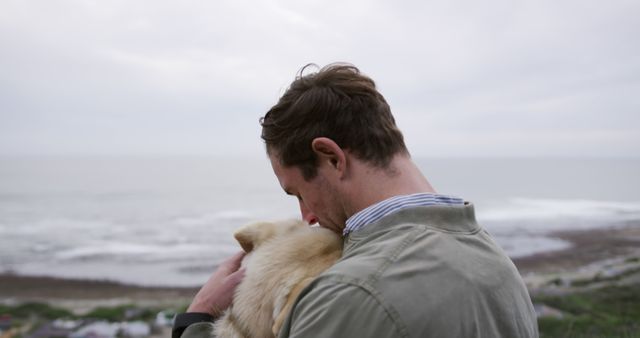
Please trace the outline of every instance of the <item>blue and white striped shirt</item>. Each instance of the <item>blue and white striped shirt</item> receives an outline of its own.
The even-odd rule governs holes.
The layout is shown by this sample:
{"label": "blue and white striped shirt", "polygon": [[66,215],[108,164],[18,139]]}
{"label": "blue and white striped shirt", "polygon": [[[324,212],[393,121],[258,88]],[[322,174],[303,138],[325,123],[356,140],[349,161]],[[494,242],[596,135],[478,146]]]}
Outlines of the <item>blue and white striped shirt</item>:
{"label": "blue and white striped shirt", "polygon": [[458,197],[429,193],[415,193],[417,194],[395,196],[372,205],[356,213],[346,220],[346,225],[343,231],[344,236],[378,220],[386,216],[406,208],[421,206],[442,205],[464,205],[464,200]]}

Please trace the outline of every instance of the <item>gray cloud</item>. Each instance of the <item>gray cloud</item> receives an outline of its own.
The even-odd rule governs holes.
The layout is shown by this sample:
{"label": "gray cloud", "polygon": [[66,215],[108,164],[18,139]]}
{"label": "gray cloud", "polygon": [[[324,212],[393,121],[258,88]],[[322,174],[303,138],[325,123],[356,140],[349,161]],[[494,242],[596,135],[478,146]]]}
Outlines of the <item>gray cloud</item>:
{"label": "gray cloud", "polygon": [[636,97],[640,89],[640,47],[635,41],[640,25],[634,16],[640,8],[636,1],[482,1],[408,1],[404,2],[358,1],[328,3],[324,1],[181,1],[29,1],[7,0],[0,3],[0,72],[0,154],[69,153],[181,153],[262,155],[257,119],[275,102],[299,68],[309,62],[351,61],[374,78],[389,101],[414,155],[469,156],[557,155],[562,156],[640,156],[640,103]]}

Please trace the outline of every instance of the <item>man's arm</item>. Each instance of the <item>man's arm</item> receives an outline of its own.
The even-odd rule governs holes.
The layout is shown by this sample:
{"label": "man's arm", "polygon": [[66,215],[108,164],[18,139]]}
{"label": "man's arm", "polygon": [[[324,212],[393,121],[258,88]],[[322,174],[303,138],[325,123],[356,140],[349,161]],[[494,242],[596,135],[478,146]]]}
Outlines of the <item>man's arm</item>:
{"label": "man's arm", "polygon": [[244,269],[240,269],[241,262],[245,254],[244,252],[240,252],[224,261],[199,291],[194,298],[186,313],[180,314],[176,317],[173,329],[172,338],[177,338],[181,337],[187,328],[191,326],[198,327],[198,330],[187,330],[192,332],[184,336],[199,337],[210,334],[212,328],[207,327],[206,324],[211,325],[228,308],[232,301],[234,290],[241,281],[244,276]]}

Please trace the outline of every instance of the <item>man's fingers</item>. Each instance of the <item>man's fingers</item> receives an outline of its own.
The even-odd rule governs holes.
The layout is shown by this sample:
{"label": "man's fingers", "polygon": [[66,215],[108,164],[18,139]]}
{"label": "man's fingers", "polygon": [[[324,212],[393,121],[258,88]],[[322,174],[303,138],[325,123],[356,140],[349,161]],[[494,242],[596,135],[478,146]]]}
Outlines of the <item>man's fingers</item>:
{"label": "man's fingers", "polygon": [[234,255],[225,262],[225,265],[232,271],[237,271],[242,263],[242,260],[246,254],[244,251],[240,251]]}
{"label": "man's fingers", "polygon": [[236,271],[240,268],[242,260],[246,254],[245,252],[241,251],[240,251],[233,256],[227,259],[221,266],[223,268],[230,274]]}
{"label": "man's fingers", "polygon": [[245,271],[244,267],[243,269],[240,269],[237,271],[228,276],[227,280],[233,285],[236,285],[240,283],[244,277],[246,269]]}

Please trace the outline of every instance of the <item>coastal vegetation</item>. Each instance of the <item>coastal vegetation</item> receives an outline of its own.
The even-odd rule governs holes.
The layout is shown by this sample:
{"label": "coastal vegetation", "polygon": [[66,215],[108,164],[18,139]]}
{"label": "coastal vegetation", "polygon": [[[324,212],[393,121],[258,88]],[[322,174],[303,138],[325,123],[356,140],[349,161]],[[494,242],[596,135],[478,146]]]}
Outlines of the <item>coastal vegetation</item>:
{"label": "coastal vegetation", "polygon": [[[616,337],[627,338],[640,338],[640,282],[627,285],[608,285],[603,287],[575,292],[563,292],[543,294],[539,293],[532,297],[535,304],[544,306],[556,310],[556,316],[540,316],[539,321],[540,337],[567,337],[590,338]],[[77,315],[63,308],[43,303],[26,303],[17,305],[0,305],[0,315],[9,316],[13,319],[13,327],[22,327],[27,329],[15,331],[20,333],[13,337],[27,337],[30,331],[36,330],[40,326],[55,319],[92,321],[101,320],[110,322],[143,321],[151,324],[159,313],[167,309],[141,307],[133,304],[110,307],[98,307],[83,315]],[[176,312],[183,311],[184,307],[168,310],[168,312]]]}
{"label": "coastal vegetation", "polygon": [[640,284],[619,286],[608,286],[592,290],[566,294],[550,295],[541,295],[532,298],[536,304],[544,304],[559,311],[562,315],[543,317],[539,318],[540,337],[582,337],[586,338],[609,337],[635,338],[640,336]]}

